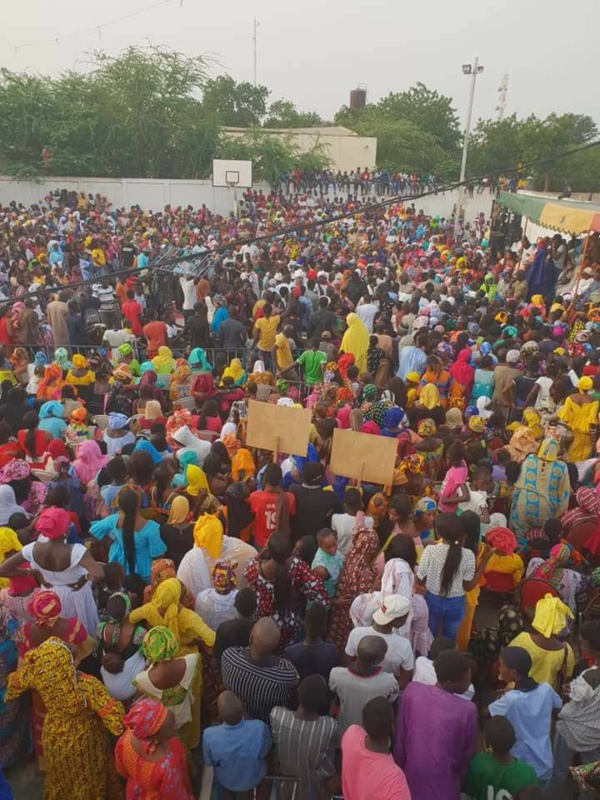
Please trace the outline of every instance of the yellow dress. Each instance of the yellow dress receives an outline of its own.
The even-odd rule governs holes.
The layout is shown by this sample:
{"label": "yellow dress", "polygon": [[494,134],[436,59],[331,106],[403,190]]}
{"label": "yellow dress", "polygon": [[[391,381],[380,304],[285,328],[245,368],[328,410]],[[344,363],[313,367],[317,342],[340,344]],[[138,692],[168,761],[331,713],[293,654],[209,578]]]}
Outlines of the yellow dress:
{"label": "yellow dress", "polygon": [[[465,592],[465,615],[458,630],[456,640],[458,650],[465,652],[468,650],[475,613],[477,607],[481,589],[482,579],[470,590]],[[480,543],[476,559],[476,569],[478,569],[484,554],[484,544]]]}
{"label": "yellow dress", "polygon": [[106,730],[116,736],[123,732],[123,705],[111,697],[101,682],[90,676],[75,672],[71,651],[65,644],[56,638],[51,638],[25,655],[23,665],[7,679],[6,702],[14,700],[31,688],[39,693],[46,707],[42,738],[46,767],[44,787],[44,800],[121,800],[123,794],[107,739]]}
{"label": "yellow dress", "polygon": [[593,445],[592,428],[597,426],[600,405],[598,400],[580,405],[572,401],[571,397],[567,397],[564,406],[558,414],[559,418],[564,421],[573,434],[573,440],[568,450],[568,457],[571,462],[583,461],[591,457]]}
{"label": "yellow dress", "polygon": [[[530,634],[524,631],[509,643],[511,647],[522,647],[530,654],[532,661],[532,667],[529,675],[538,683],[546,682],[557,690],[557,679],[560,674],[564,660],[564,649],[550,651],[540,647],[533,641]],[[565,679],[569,679],[573,672],[575,659],[571,646],[567,643],[567,653],[565,675]]]}
{"label": "yellow dress", "polygon": [[354,355],[356,365],[361,373],[365,372],[367,368],[367,353],[369,345],[369,335],[367,330],[361,319],[356,313],[353,312],[347,315],[346,322],[348,327],[343,336],[340,347],[340,351]]}

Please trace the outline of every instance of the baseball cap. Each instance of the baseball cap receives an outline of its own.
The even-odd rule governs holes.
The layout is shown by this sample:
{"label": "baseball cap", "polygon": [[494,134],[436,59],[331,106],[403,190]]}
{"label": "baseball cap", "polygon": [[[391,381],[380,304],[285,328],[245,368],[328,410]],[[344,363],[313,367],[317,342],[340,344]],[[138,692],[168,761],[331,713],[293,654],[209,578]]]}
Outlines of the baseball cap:
{"label": "baseball cap", "polygon": [[373,615],[373,621],[380,625],[385,625],[395,620],[408,614],[411,607],[410,601],[405,597],[398,595],[390,595],[382,602],[379,608]]}

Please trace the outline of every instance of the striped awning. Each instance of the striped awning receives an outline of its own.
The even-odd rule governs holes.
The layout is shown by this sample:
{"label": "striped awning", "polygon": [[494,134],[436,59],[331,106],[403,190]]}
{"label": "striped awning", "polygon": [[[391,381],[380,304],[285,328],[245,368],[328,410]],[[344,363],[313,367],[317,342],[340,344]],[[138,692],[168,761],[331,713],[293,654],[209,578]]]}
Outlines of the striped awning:
{"label": "striped awning", "polygon": [[566,200],[559,200],[545,196],[517,193],[501,192],[498,201],[516,213],[526,217],[542,226],[565,233],[574,234],[581,234],[590,231],[600,232],[600,204]]}

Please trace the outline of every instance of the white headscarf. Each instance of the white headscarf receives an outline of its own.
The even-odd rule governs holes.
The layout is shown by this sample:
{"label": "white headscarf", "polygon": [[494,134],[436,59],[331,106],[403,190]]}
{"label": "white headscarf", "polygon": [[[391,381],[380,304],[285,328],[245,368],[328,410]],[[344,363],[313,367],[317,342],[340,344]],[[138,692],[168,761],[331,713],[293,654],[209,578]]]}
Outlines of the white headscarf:
{"label": "white headscarf", "polygon": [[8,485],[0,485],[0,526],[4,526],[8,524],[9,519],[13,513],[21,513],[27,515],[23,507],[17,504],[15,494],[13,488]]}

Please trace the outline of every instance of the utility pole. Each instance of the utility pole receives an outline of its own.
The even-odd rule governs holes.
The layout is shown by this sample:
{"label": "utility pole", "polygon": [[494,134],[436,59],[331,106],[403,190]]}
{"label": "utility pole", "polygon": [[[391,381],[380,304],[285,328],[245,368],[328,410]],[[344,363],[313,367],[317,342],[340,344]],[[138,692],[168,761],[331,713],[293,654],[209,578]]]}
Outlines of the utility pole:
{"label": "utility pole", "polygon": [[253,28],[253,43],[254,47],[253,56],[253,81],[255,87],[257,84],[257,30],[259,23],[256,17],[254,17]]}
{"label": "utility pole", "polygon": [[484,67],[479,64],[478,57],[475,57],[473,64],[463,64],[462,67],[463,74],[471,77],[468,106],[462,156],[460,176],[460,186],[458,187],[457,198],[454,220],[454,238],[456,243],[463,192],[463,187],[462,185],[465,180],[468,148],[475,92],[477,75],[484,71]]}

